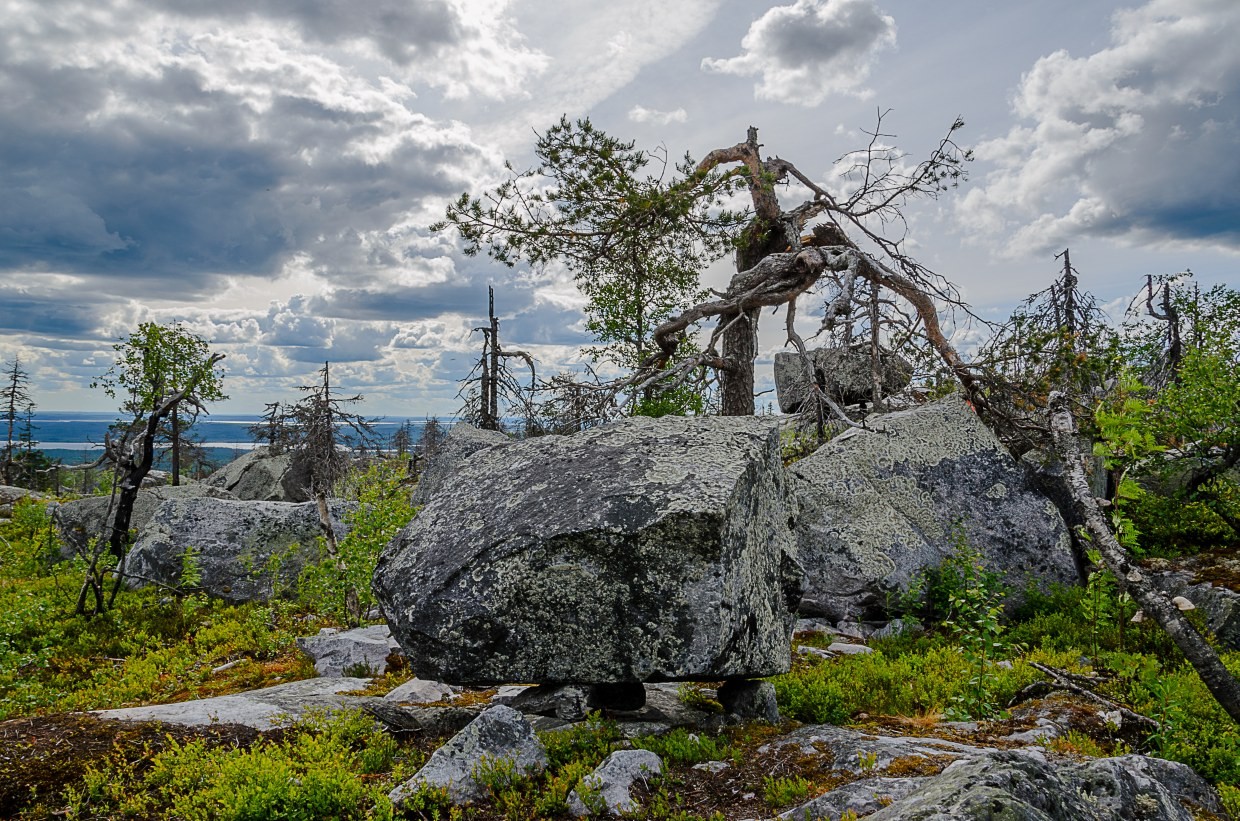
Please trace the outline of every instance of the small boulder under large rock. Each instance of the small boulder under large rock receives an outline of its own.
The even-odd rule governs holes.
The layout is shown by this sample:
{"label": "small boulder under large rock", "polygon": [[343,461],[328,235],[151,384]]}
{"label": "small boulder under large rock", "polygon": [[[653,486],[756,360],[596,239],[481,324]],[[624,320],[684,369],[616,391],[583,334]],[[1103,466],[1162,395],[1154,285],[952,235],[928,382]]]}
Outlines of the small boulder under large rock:
{"label": "small boulder under large rock", "polygon": [[[66,558],[85,552],[89,539],[98,538],[106,542],[110,535],[109,508],[113,501],[111,496],[92,496],[60,503],[53,511],[53,519],[59,531],[63,545],[62,555]],[[237,500],[234,495],[225,490],[202,483],[193,483],[178,486],[162,485],[142,488],[136,496],[130,520],[130,529],[140,537],[157,510],[164,502],[173,499],[206,498],[228,500]]]}
{"label": "small boulder under large rock", "polygon": [[[316,503],[254,502],[208,498],[173,498],[161,504],[129,553],[123,569],[134,583],[154,582],[173,587],[181,586],[187,548],[194,548],[200,577],[197,588],[212,596],[235,602],[265,600],[292,589],[304,567],[319,558],[318,538],[322,532]],[[347,534],[344,517],[357,503],[332,500],[329,509],[338,539]]]}
{"label": "small boulder under large rock", "polygon": [[867,430],[850,429],[789,468],[799,508],[796,529],[800,560],[808,575],[802,611],[836,620],[884,619],[915,578],[954,552],[960,536],[981,553],[987,569],[1001,573],[1008,587],[1019,592],[1030,581],[1042,586],[1080,580],[1067,528],[1056,506],[1034,489],[1028,476],[960,396],[956,394],[909,410],[869,418]]}
{"label": "small boulder under large rock", "polygon": [[[849,348],[818,348],[806,352],[814,371],[814,378],[823,388],[827,395],[839,404],[846,405],[871,401],[873,395],[871,354],[868,345]],[[801,355],[796,352],[781,351],[774,355],[774,378],[778,403],[781,413],[796,413],[809,394],[811,382]],[[881,383],[881,396],[891,396],[905,389],[910,383],[913,372],[912,364],[897,354],[884,350],[880,352]]]}
{"label": "small boulder under large rock", "polygon": [[259,446],[213,472],[205,481],[207,485],[228,491],[237,498],[246,501],[305,502],[310,500],[310,468],[301,454],[293,451],[274,453],[266,446]]}
{"label": "small boulder under large rock", "polygon": [[547,436],[480,451],[460,467],[451,490],[437,493],[412,523],[383,551],[374,578],[374,589],[395,635],[419,676],[463,685],[514,681],[604,683],[761,677],[788,670],[790,641],[802,575],[792,545],[776,423],[759,418],[634,418],[569,436]]}

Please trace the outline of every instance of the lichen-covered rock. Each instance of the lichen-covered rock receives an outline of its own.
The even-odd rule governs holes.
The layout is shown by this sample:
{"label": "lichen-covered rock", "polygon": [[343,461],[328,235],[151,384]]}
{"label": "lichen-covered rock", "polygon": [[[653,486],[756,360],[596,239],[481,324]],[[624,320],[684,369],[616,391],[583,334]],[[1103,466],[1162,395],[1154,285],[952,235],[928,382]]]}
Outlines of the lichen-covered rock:
{"label": "lichen-covered rock", "polygon": [[808,573],[802,611],[836,619],[885,618],[891,605],[923,571],[936,566],[956,548],[957,529],[982,555],[988,569],[1001,573],[1008,587],[1019,592],[1031,581],[1043,587],[1053,582],[1072,583],[1080,579],[1068,532],[1056,507],[1032,487],[1028,476],[958,394],[914,408],[869,419],[869,430],[850,429],[788,469],[799,509],[796,525],[799,558]]}
{"label": "lichen-covered rock", "polygon": [[638,806],[630,793],[634,784],[661,774],[663,770],[662,760],[656,753],[643,749],[629,749],[613,751],[591,774],[583,777],[570,794],[568,801],[568,810],[575,816],[580,817],[604,812],[617,817],[634,811]]}
{"label": "lichen-covered rock", "polygon": [[[66,558],[84,551],[90,538],[96,537],[106,542],[111,534],[107,516],[112,500],[110,496],[93,496],[64,502],[53,510],[53,519],[60,533],[63,546],[62,555]],[[141,489],[136,497],[130,521],[130,530],[140,536],[160,505],[171,499],[205,498],[231,500],[238,498],[228,491],[202,483],[195,483],[178,486],[163,485]]]}
{"label": "lichen-covered rock", "polygon": [[789,821],[804,821],[808,819],[834,819],[842,817],[851,811],[856,816],[869,815],[916,790],[926,782],[925,778],[875,777],[850,783],[815,798],[793,809],[781,813],[777,818]]}
{"label": "lichen-covered rock", "polygon": [[483,768],[490,767],[497,771],[512,765],[515,774],[521,776],[539,772],[546,767],[548,760],[545,748],[521,713],[507,706],[491,706],[445,744],[433,753],[427,763],[409,780],[392,791],[388,797],[399,807],[422,786],[446,788],[454,802],[460,804],[472,802],[485,796],[485,788],[478,778]]}
{"label": "lichen-covered rock", "polygon": [[443,683],[414,678],[403,683],[390,691],[383,697],[385,701],[400,703],[404,702],[418,704],[439,702],[453,697],[456,693],[457,689]]}
{"label": "lichen-covered rock", "polygon": [[1014,821],[1134,821],[1138,819],[1159,819],[1163,821],[1190,821],[1195,817],[1191,805],[1217,814],[1222,807],[1210,786],[1184,765],[1135,755],[1084,762],[1050,761],[1039,750],[993,751],[984,756],[956,762],[906,796],[867,817],[873,821],[942,821],[970,819],[1010,819]]}
{"label": "lichen-covered rock", "polygon": [[395,652],[400,656],[400,650],[386,625],[374,625],[343,631],[333,628],[324,628],[315,636],[297,638],[297,646],[313,659],[316,671],[320,677],[377,676],[386,672],[388,656]]}
{"label": "lichen-covered rock", "polygon": [[459,422],[454,424],[422,469],[417,485],[412,495],[412,503],[417,506],[424,506],[441,487],[451,488],[462,465],[476,453],[489,448],[508,445],[513,441],[503,433],[480,429],[466,423]]}
{"label": "lichen-covered rock", "polygon": [[24,488],[4,485],[0,485],[0,518],[7,518],[11,516],[13,505],[21,499],[41,500],[45,498],[44,494]]}
{"label": "lichen-covered rock", "polygon": [[267,446],[260,446],[239,457],[211,474],[205,481],[207,485],[225,490],[244,501],[304,502],[310,501],[310,468],[299,453],[289,451],[273,454]]}
{"label": "lichen-covered rock", "polygon": [[460,468],[451,491],[436,494],[413,522],[383,551],[374,578],[374,589],[396,637],[419,676],[465,685],[514,681],[601,683],[762,677],[787,670],[801,572],[794,557],[776,424],[759,418],[667,418],[634,418],[569,436],[546,436],[478,452]]}
{"label": "lichen-covered rock", "polygon": [[[321,532],[316,504],[226,500],[210,498],[175,498],[162,502],[128,555],[124,568],[132,583],[156,582],[167,586],[181,586],[187,548],[194,548],[200,578],[197,587],[210,595],[233,602],[264,600],[291,589],[306,565],[319,557],[318,539]],[[337,536],[341,538],[348,532],[343,518],[357,503],[334,500],[328,505]]]}
{"label": "lichen-covered rock", "polygon": [[[870,348],[865,346],[849,348],[824,348],[809,350],[807,354],[815,371],[815,378],[833,400],[844,405],[870,401],[872,397],[872,369]],[[779,408],[782,413],[796,413],[809,393],[810,383],[804,362],[798,352],[776,352],[774,359],[774,378]],[[885,350],[880,352],[880,365],[882,369],[881,392],[883,396],[891,396],[909,386],[913,371],[911,364],[897,354]]]}
{"label": "lichen-covered rock", "polygon": [[1220,644],[1233,650],[1240,649],[1240,594],[1226,587],[1214,585],[1208,582],[1197,582],[1192,573],[1184,571],[1152,573],[1152,581],[1170,597],[1181,596],[1188,599],[1205,617],[1206,625],[1215,635]]}

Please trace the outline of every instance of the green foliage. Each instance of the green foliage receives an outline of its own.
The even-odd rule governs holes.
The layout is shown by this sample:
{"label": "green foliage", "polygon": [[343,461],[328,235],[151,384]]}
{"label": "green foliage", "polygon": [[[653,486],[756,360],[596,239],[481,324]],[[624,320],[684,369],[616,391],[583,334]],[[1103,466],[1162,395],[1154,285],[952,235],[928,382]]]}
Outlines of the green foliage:
{"label": "green foliage", "polygon": [[0,576],[13,579],[30,578],[45,575],[59,555],[61,544],[45,503],[27,499],[20,499],[12,505],[11,517],[6,521],[0,521]]}
{"label": "green foliage", "polygon": [[[697,273],[728,251],[747,215],[722,207],[738,183],[734,174],[698,173],[687,156],[670,176],[667,157],[648,154],[597,129],[588,119],[572,122],[565,116],[535,141],[536,166],[526,171],[514,172],[499,187],[476,198],[465,193],[447,209],[445,221],[432,227],[439,231],[451,225],[461,233],[467,255],[482,252],[509,266],[521,260],[537,267],[552,262],[566,264],[587,300],[587,328],[601,344],[585,351],[596,360],[603,359],[625,369],[634,369],[651,351],[652,334],[659,324],[702,296]],[[654,160],[656,175],[646,171]]]}
{"label": "green foliage", "polygon": [[712,737],[690,732],[682,727],[661,735],[639,737],[632,742],[635,747],[653,751],[669,764],[692,764],[732,758],[733,750],[725,739]]}
{"label": "green foliage", "polygon": [[993,690],[993,671],[995,662],[1009,650],[1002,638],[1004,627],[1001,621],[1006,593],[997,576],[985,570],[980,552],[969,544],[959,528],[956,535],[957,547],[949,562],[959,584],[949,593],[948,600],[951,616],[944,624],[950,628],[969,667],[970,676],[968,689],[953,698],[952,713],[969,718],[990,718],[1000,712]]}
{"label": "green foliage", "polygon": [[771,809],[780,809],[804,801],[808,798],[812,785],[809,781],[800,776],[784,777],[766,776],[763,781],[763,799]]}
{"label": "green foliage", "polygon": [[585,721],[564,730],[548,731],[539,735],[546,748],[551,769],[557,769],[574,761],[583,761],[590,763],[591,769],[609,755],[614,743],[620,740],[621,734],[615,722],[603,718],[599,712],[589,714]]}
{"label": "green foliage", "polygon": [[416,509],[410,503],[402,464],[376,460],[355,478],[359,507],[345,516],[350,529],[348,534],[338,542],[336,557],[329,557],[320,538],[320,561],[307,567],[299,580],[299,596],[306,605],[349,625],[356,626],[375,603],[371,582],[379,554],[397,533],[413,519]]}
{"label": "green foliage", "polygon": [[305,718],[280,741],[260,740],[248,749],[209,748],[200,740],[181,745],[173,741],[167,749],[153,756],[143,774],[114,769],[93,772],[86,780],[86,789],[72,797],[70,817],[95,817],[102,810],[125,815],[158,815],[188,819],[229,819],[233,821],[268,819],[389,819],[395,817],[385,789],[367,779],[366,775],[390,770],[396,754],[395,741],[361,712]]}

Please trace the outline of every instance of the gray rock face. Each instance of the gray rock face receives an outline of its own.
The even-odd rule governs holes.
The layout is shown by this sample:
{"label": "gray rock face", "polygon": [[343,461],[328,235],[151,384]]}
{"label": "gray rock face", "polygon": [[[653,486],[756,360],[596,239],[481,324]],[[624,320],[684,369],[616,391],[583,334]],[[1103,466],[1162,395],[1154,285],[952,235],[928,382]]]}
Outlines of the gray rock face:
{"label": "gray rock face", "polygon": [[456,689],[448,685],[437,682],[414,678],[403,683],[383,696],[384,700],[397,703],[411,703],[420,704],[438,702],[450,698],[456,693]]}
{"label": "gray rock face", "polygon": [[260,446],[241,456],[213,473],[204,481],[207,485],[228,491],[237,498],[246,501],[306,502],[310,500],[310,476],[308,468],[296,454],[288,452],[272,455],[268,447]]}
{"label": "gray rock face", "polygon": [[1195,817],[1182,800],[1216,813],[1221,806],[1209,785],[1183,765],[1137,756],[1093,760],[1085,763],[1050,761],[1038,750],[992,752],[982,757],[954,763],[918,789],[868,817],[874,821],[946,821],[950,819],[1012,819],[1016,821],[1134,821],[1138,819],[1189,821]]}
{"label": "gray rock face", "polygon": [[477,452],[457,473],[452,491],[439,493],[382,553],[373,587],[394,632],[419,676],[459,684],[516,682],[605,683],[762,677],[789,669],[793,615],[800,593],[801,572],[794,555],[775,423],[757,418],[667,418],[635,418],[569,436],[548,436]]}
{"label": "gray rock face", "polygon": [[[88,540],[92,537],[99,537],[106,540],[110,533],[107,517],[110,500],[110,496],[93,496],[61,503],[53,512],[53,519],[59,530],[64,546],[63,553],[66,558],[85,550]],[[130,523],[131,529],[140,536],[160,505],[171,499],[205,498],[235,500],[235,496],[227,491],[201,483],[175,486],[163,485],[141,489],[136,497]]]}
{"label": "gray rock face", "polygon": [[620,816],[635,810],[637,805],[631,794],[632,786],[639,781],[644,782],[651,777],[661,774],[663,770],[662,759],[656,754],[643,748],[614,751],[590,774],[582,778],[578,786],[569,794],[568,809],[575,816],[580,817],[602,812]]}
{"label": "gray rock face", "polygon": [[13,486],[0,485],[0,518],[7,518],[11,516],[12,507],[18,500],[26,498],[40,500],[45,498],[44,494],[27,489]]}
{"label": "gray rock face", "polygon": [[453,801],[458,804],[471,802],[484,797],[484,788],[477,778],[480,767],[513,764],[518,774],[540,772],[548,763],[546,750],[522,715],[512,708],[500,705],[489,708],[445,744],[433,753],[427,763],[408,781],[391,792],[389,797],[398,807],[421,786],[442,787],[447,789]]}
{"label": "gray rock face", "polygon": [[781,813],[777,818],[792,821],[804,821],[808,819],[836,819],[850,811],[859,816],[868,815],[909,794],[923,785],[927,779],[878,777],[850,783],[820,796],[796,808]]}
{"label": "gray rock face", "polygon": [[506,446],[513,441],[498,431],[482,430],[466,423],[455,423],[422,470],[418,483],[412,495],[413,505],[424,506],[441,487],[452,487],[457,472],[468,459],[480,451],[494,447]]}
{"label": "gray rock face", "polygon": [[399,645],[392,638],[388,625],[376,625],[343,631],[333,628],[322,628],[317,636],[300,637],[296,640],[299,648],[313,659],[317,673],[323,677],[342,677],[347,675],[378,676],[386,672],[388,656],[393,652],[400,653]]}
{"label": "gray rock face", "polygon": [[[321,532],[315,503],[251,502],[205,498],[171,499],[161,504],[126,559],[125,571],[137,583],[152,581],[171,586],[180,586],[186,548],[198,550],[197,562],[201,572],[200,589],[213,596],[234,602],[262,600],[293,586],[305,565],[318,557],[317,540]],[[332,501],[330,509],[338,538],[346,535],[345,514],[356,507],[356,503]]]}
{"label": "gray rock face", "polygon": [[1056,507],[1032,487],[1026,474],[958,394],[935,402],[870,419],[871,430],[850,429],[788,469],[799,507],[796,531],[800,559],[808,574],[802,611],[836,619],[885,618],[890,601],[908,589],[910,582],[954,551],[957,522],[970,545],[980,550],[988,569],[1002,573],[1009,587],[1019,592],[1029,580],[1043,586],[1051,582],[1074,583],[1079,577],[1067,529]]}
{"label": "gray rock face", "polygon": [[1225,587],[1213,585],[1207,582],[1196,583],[1192,574],[1187,572],[1165,572],[1152,574],[1152,581],[1170,597],[1184,596],[1205,614],[1207,627],[1211,630],[1222,645],[1231,649],[1240,649],[1240,594]]}
{"label": "gray rock face", "polygon": [[[806,351],[816,372],[815,378],[833,400],[843,405],[870,401],[872,396],[871,356],[868,347],[823,348]],[[810,382],[802,359],[797,352],[777,352],[774,358],[774,377],[779,408],[782,413],[795,413],[809,394]],[[893,352],[881,351],[880,362],[883,371],[882,394],[889,397],[909,386],[913,371],[911,364]]]}
{"label": "gray rock face", "polygon": [[297,681],[243,693],[170,704],[95,711],[100,718],[129,721],[155,721],[186,726],[206,726],[217,723],[240,724],[261,730],[290,725],[310,710],[343,709],[351,704],[350,698],[339,694],[365,689],[370,679],[358,678],[335,678]]}

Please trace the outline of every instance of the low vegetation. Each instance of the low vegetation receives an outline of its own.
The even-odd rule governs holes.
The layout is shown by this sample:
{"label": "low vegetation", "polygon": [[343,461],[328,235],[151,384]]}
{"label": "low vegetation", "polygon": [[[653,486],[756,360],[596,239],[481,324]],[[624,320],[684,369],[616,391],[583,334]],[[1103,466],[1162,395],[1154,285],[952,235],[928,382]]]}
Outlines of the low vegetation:
{"label": "low vegetation", "polygon": [[[349,620],[355,611],[343,605],[351,576],[312,575],[315,595],[240,606],[150,588],[124,593],[113,610],[89,620],[73,617],[75,567],[58,561],[59,547],[42,504],[27,502],[0,529],[0,758],[0,812],[21,818],[343,818],[399,818],[386,794],[418,769],[444,739],[416,733],[391,736],[363,714],[316,715],[288,729],[262,733],[235,728],[197,731],[112,725],[65,712],[174,701],[226,693],[312,676],[314,670],[294,646],[294,637]],[[1095,756],[1140,751],[1188,763],[1216,784],[1232,812],[1240,811],[1240,730],[1225,716],[1165,635],[1150,623],[1131,624],[1132,608],[1099,570],[1086,587],[1024,593],[1021,606],[1000,619],[1006,594],[963,542],[955,558],[925,582],[905,621],[921,628],[871,643],[874,653],[826,660],[798,655],[791,672],[773,679],[783,716],[801,722],[850,724],[881,731],[921,734],[965,732],[943,718],[980,719],[979,734],[1017,726],[1005,706],[1026,686],[1045,677],[1034,664],[1097,678],[1099,693],[1159,722],[1159,730],[1137,736],[1110,725],[1071,732],[1047,745],[1058,753]],[[765,746],[780,730],[753,724],[714,734],[683,730],[625,741],[614,724],[596,715],[579,727],[542,734],[552,765],[533,778],[498,770],[482,774],[491,797],[475,806],[455,809],[442,791],[423,790],[403,809],[404,817],[462,819],[565,817],[572,788],[613,750],[632,745],[654,751],[665,760],[666,773],[640,787],[644,818],[684,821],[754,817],[785,809],[852,778],[819,757],[788,756]],[[685,686],[681,696],[699,706],[712,706],[707,689]],[[1240,652],[1223,654],[1229,669],[1240,675]],[[368,493],[381,495],[384,476],[374,474]],[[327,578],[335,578],[337,598],[323,595]],[[693,768],[707,761],[724,762],[718,772]],[[806,645],[826,644],[826,637],[801,636]]]}

